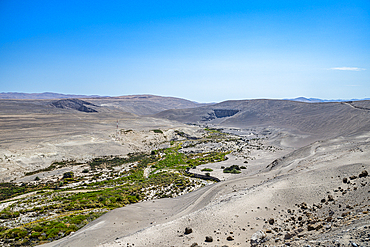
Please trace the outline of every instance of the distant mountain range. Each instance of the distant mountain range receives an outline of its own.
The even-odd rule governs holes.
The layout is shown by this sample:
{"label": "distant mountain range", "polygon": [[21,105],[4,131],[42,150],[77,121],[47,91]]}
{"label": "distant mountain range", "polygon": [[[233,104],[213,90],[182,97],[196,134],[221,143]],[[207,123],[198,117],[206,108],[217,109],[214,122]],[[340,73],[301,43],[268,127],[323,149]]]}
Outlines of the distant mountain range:
{"label": "distant mountain range", "polygon": [[346,99],[348,100],[341,99],[337,99],[327,100],[315,98],[311,98],[299,97],[298,98],[290,99],[283,99],[286,100],[297,101],[301,102],[312,103],[329,102],[340,102],[353,101],[370,100],[370,98],[360,99]]}
{"label": "distant mountain range", "polygon": [[[82,95],[66,94],[54,93],[50,92],[38,93],[28,93],[8,92],[2,92],[0,95],[0,99],[60,99],[83,98],[130,98],[134,97],[139,98],[148,97],[144,95],[134,95],[115,97],[108,96],[90,95]],[[358,101],[363,100],[370,100],[370,98],[360,99],[335,99],[329,100],[314,98],[297,97],[293,99],[282,99],[285,100],[296,101],[309,103],[332,102]],[[206,105],[208,104],[200,104],[195,102],[193,102],[200,105],[197,106]],[[150,95],[150,97],[154,97],[154,95]],[[210,104],[216,104],[214,103],[207,103]]]}
{"label": "distant mountain range", "polygon": [[39,93],[27,93],[9,92],[3,93],[5,92],[1,93],[0,94],[0,99],[59,99],[78,98],[100,98],[105,96],[93,95],[83,95],[63,94],[49,92]]}

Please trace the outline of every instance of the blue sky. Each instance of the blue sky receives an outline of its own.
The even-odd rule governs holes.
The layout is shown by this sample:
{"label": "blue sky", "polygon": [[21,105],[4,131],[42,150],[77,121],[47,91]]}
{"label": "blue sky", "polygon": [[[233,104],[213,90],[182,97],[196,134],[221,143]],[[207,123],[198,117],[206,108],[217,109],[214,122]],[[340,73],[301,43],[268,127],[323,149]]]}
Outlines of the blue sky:
{"label": "blue sky", "polygon": [[0,92],[55,92],[60,93],[113,96],[137,94],[151,94],[180,97],[201,102],[216,102],[231,99],[314,97],[328,99],[370,98],[370,1],[231,1],[160,1],[77,1],[36,1],[0,0]]}

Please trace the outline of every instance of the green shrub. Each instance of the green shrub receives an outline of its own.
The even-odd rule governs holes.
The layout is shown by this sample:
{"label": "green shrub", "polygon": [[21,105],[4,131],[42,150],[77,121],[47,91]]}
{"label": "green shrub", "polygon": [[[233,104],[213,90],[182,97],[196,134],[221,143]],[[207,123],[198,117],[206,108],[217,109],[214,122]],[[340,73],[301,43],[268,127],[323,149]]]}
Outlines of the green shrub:
{"label": "green shrub", "polygon": [[229,173],[236,174],[241,173],[240,169],[238,165],[233,165],[231,166],[223,169],[224,174],[225,173]]}
{"label": "green shrub", "polygon": [[37,238],[41,236],[41,233],[39,232],[35,232],[31,233],[31,236],[29,237],[33,238]]}
{"label": "green shrub", "polygon": [[205,168],[200,171],[207,171],[212,172],[214,170],[210,168]]}
{"label": "green shrub", "polygon": [[21,239],[27,236],[28,233],[27,230],[19,228],[15,228],[10,230],[5,234],[6,238],[11,239],[13,238],[19,240],[17,239]]}
{"label": "green shrub", "polygon": [[70,172],[66,172],[63,174],[63,178],[65,179],[69,178],[73,178],[74,176],[74,174],[71,170]]}
{"label": "green shrub", "polygon": [[163,134],[163,131],[159,129],[152,129],[154,130],[150,130],[153,131],[155,133]]}

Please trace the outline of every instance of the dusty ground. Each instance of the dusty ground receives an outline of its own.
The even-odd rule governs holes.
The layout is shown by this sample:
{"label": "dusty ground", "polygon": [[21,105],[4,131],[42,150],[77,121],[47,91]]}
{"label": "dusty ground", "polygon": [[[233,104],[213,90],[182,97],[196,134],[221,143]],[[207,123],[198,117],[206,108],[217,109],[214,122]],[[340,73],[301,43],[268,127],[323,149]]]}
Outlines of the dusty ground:
{"label": "dusty ground", "polygon": [[[67,124],[63,125],[63,121],[57,124],[61,127],[56,132],[55,130],[58,126],[53,125],[43,127],[32,125],[26,128],[24,124],[29,124],[28,120],[18,122],[17,131],[12,129],[0,131],[0,182],[14,181],[22,177],[25,173],[47,167],[55,161],[66,160],[74,160],[81,162],[91,159],[94,157],[114,155],[124,155],[134,152],[146,152],[151,150],[160,148],[164,141],[168,143],[172,136],[174,129],[182,128],[189,132],[196,132],[198,128],[181,124],[172,123],[166,120],[159,120],[148,117],[146,118],[119,118],[119,130],[117,135],[117,119],[97,119],[93,121],[89,120],[84,124],[77,123],[73,129],[74,124]],[[165,130],[165,135],[159,135],[150,130],[159,128]],[[133,130],[125,134],[123,132],[126,130]],[[3,122],[10,121],[3,118]]]}

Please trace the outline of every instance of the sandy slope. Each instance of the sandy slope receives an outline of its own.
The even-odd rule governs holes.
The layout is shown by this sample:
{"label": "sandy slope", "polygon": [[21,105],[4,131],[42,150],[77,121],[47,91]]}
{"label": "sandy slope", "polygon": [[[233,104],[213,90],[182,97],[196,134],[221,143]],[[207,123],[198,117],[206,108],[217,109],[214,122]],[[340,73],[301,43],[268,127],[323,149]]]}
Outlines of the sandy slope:
{"label": "sandy slope", "polygon": [[[232,246],[236,245],[247,246],[253,233],[260,229],[265,230],[273,227],[263,220],[273,218],[284,228],[282,221],[288,216],[287,209],[297,209],[296,205],[304,202],[310,205],[314,203],[320,203],[321,199],[325,198],[331,193],[337,201],[343,200],[343,196],[332,191],[338,187],[343,186],[342,178],[357,175],[363,170],[370,170],[370,149],[369,134],[348,139],[341,138],[312,144],[309,148],[310,152],[303,150],[297,151],[295,155],[305,154],[303,158],[290,162],[283,161],[271,170],[256,176],[227,182],[229,186],[232,182],[238,188],[236,192],[213,198],[207,206],[175,220],[148,228],[135,234],[124,237],[103,246],[127,246],[128,243],[137,246],[189,246],[195,242],[203,246],[227,245]],[[364,208],[359,211],[366,211],[369,207],[369,196],[365,190],[365,198],[361,198],[363,201],[356,201]],[[185,227],[193,228],[193,233],[184,236]],[[215,242],[205,243],[205,236],[212,236]],[[304,238],[308,240],[315,238],[307,234]],[[369,223],[365,213],[363,224]],[[358,188],[350,197],[356,197],[356,192],[360,193]],[[235,240],[231,241],[226,240],[229,235]],[[285,228],[291,230],[291,226],[287,225]],[[340,210],[332,206],[331,210]],[[370,179],[362,178],[364,182]],[[368,190],[368,185],[362,187]],[[303,226],[304,232],[309,232]],[[349,201],[352,198],[345,198]]]}
{"label": "sandy slope", "polygon": [[[370,171],[370,133],[321,141],[299,149],[275,162],[273,167],[261,164],[262,171],[258,174],[242,176],[224,181],[174,199],[164,199],[132,205],[110,212],[68,237],[43,246],[50,246],[106,246],[190,246],[195,243],[201,246],[249,246],[252,235],[259,230],[268,231],[265,244],[272,245],[289,242],[294,246],[314,245],[319,241],[337,241],[347,244],[351,241],[350,235],[359,231],[370,222],[368,214],[362,213],[369,210],[369,177],[352,179],[349,184],[343,184],[342,178],[358,174],[364,170]],[[317,230],[308,231],[309,217],[304,215],[305,211],[296,205],[306,203],[309,211],[319,219],[325,219],[331,211],[334,219],[330,222],[319,220],[323,226]],[[320,200],[327,199],[330,194],[334,198],[327,205]],[[184,235],[185,227],[191,228],[193,232]],[[213,242],[205,242],[206,235],[213,238]],[[303,216],[302,226],[296,219]],[[342,219],[342,213],[353,212]],[[338,187],[345,188],[345,193],[338,191]],[[271,226],[268,222],[271,217],[275,222]],[[288,221],[292,217],[296,217],[295,221]],[[288,233],[293,236],[285,239]],[[351,232],[346,231],[352,225]],[[325,240],[317,240],[325,236]],[[351,208],[345,208],[349,203]],[[229,236],[233,240],[226,240]]]}

